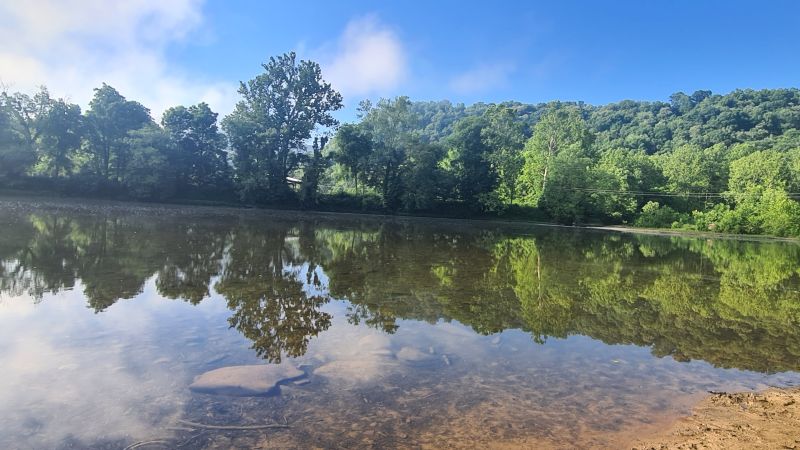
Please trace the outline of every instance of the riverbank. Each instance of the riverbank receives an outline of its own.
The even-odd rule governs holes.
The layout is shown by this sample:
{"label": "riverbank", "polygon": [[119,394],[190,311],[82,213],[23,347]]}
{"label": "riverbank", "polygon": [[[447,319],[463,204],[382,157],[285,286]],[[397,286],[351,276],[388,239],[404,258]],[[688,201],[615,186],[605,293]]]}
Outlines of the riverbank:
{"label": "riverbank", "polygon": [[264,207],[221,201],[181,200],[158,202],[52,195],[45,192],[34,192],[0,189],[0,199],[22,201],[49,201],[74,204],[96,204],[138,207],[166,208],[191,208],[220,209],[230,211],[254,211],[292,213],[305,213],[323,215],[336,215],[394,219],[419,219],[448,220],[470,222],[488,222],[513,225],[528,225],[572,229],[581,229],[650,235],[714,239],[730,239],[754,241],[781,241],[800,244],[800,238],[711,232],[680,229],[644,228],[622,225],[565,225],[531,218],[488,215],[471,216],[462,214],[406,213],[404,212],[388,213],[384,211],[363,211],[320,207],[312,209],[278,207],[274,206]]}
{"label": "riverbank", "polygon": [[680,419],[667,429],[634,444],[634,450],[691,449],[800,449],[800,388],[791,388],[783,389],[775,388],[760,392],[726,393],[713,393],[701,401],[693,410],[692,415]]}
{"label": "riverbank", "polygon": [[604,225],[602,226],[588,226],[584,228],[626,233],[643,234],[649,235],[687,237],[702,238],[716,238],[754,240],[795,242],[800,242],[800,238],[772,236],[768,235],[758,235],[742,234],[724,233],[678,229],[644,228],[620,225]]}

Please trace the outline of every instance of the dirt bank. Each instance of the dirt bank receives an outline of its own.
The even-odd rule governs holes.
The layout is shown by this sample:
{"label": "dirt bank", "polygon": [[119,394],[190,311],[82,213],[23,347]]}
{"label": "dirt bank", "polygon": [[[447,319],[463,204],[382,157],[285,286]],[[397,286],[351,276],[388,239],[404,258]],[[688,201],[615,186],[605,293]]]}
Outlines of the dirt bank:
{"label": "dirt bank", "polygon": [[715,393],[701,401],[694,409],[691,416],[680,419],[667,430],[644,440],[634,443],[633,448],[638,450],[673,449],[800,449],[800,387],[790,389],[773,389],[758,393]]}

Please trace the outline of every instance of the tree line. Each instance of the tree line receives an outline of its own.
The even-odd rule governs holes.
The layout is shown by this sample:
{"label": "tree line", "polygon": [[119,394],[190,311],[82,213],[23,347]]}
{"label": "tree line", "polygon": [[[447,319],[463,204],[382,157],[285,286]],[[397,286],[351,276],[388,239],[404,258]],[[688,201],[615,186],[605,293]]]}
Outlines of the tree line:
{"label": "tree line", "polygon": [[360,103],[356,122],[339,125],[333,114],[343,107],[342,96],[324,79],[319,65],[289,53],[269,59],[260,75],[240,85],[240,99],[232,113],[220,120],[206,103],[169,108],[157,124],[146,107],[105,84],[97,88],[86,112],[66,99],[55,99],[43,88],[33,96],[5,91],[0,94],[0,186],[11,189],[49,191],[65,194],[162,201],[209,200],[296,208],[517,217],[570,224],[617,223],[726,232],[800,237],[800,89],[738,90],[721,96],[707,91],[673,94],[667,102],[626,101],[597,106],[576,102],[474,104],[469,106],[447,102],[413,102],[406,96]]}

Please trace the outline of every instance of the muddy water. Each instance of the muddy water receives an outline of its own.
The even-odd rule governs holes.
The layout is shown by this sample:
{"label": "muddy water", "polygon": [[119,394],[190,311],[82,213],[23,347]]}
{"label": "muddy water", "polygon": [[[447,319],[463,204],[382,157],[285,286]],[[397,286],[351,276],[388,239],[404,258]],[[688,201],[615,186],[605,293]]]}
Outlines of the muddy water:
{"label": "muddy water", "polygon": [[[800,380],[800,246],[794,243],[624,235],[616,233],[507,224],[187,208],[3,200],[0,209],[0,448],[301,448],[618,447],[667,425],[707,392],[796,385]],[[197,376],[216,369],[253,364],[294,365],[304,372],[299,379],[281,381],[270,396],[233,396],[194,392],[188,388]]]}

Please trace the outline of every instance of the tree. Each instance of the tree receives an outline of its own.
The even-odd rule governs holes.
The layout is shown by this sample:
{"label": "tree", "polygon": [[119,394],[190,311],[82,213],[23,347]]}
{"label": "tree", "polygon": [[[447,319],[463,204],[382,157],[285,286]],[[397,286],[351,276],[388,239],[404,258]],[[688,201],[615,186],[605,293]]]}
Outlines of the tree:
{"label": "tree", "polygon": [[442,172],[437,164],[441,159],[444,152],[442,147],[435,144],[416,142],[409,146],[407,150],[403,184],[405,188],[403,195],[403,205],[406,210],[429,210],[433,208],[440,196],[442,188]]}
{"label": "tree", "polygon": [[173,163],[180,179],[181,184],[193,187],[217,187],[226,185],[230,178],[230,167],[225,149],[227,144],[225,136],[219,132],[217,125],[217,116],[206,103],[200,103],[187,108],[183,106],[174,107],[165,111],[162,118],[162,125],[177,145],[176,159]]}
{"label": "tree", "polygon": [[339,127],[332,143],[332,148],[331,155],[334,162],[346,168],[354,180],[356,193],[358,195],[358,184],[360,175],[363,178],[368,170],[370,158],[373,151],[372,137],[368,131],[361,126],[353,124],[346,124]]}
{"label": "tree", "polygon": [[367,184],[379,190],[382,196],[384,207],[393,210],[400,206],[404,189],[403,178],[408,149],[412,146],[419,144],[420,140],[416,133],[417,118],[411,109],[411,103],[408,97],[398,97],[394,100],[386,99],[381,99],[374,108],[368,104],[362,104],[363,119],[362,124],[372,138],[373,143],[372,150],[368,163],[368,170],[366,180]]}
{"label": "tree", "polygon": [[153,123],[140,129],[129,132],[125,142],[128,160],[122,179],[129,195],[138,199],[165,199],[174,193],[174,172],[169,163],[176,151],[175,145],[168,133]]}
{"label": "tree", "polygon": [[688,144],[679,146],[667,154],[661,156],[658,160],[662,171],[667,180],[667,190],[674,194],[686,194],[686,197],[679,197],[672,202],[679,209],[687,211],[694,209],[703,209],[712,197],[705,197],[706,194],[715,194],[725,190],[727,178],[727,164],[723,156],[725,147],[720,145],[703,150],[697,146]]}
{"label": "tree", "polygon": [[487,159],[491,164],[498,178],[497,194],[501,200],[512,206],[517,196],[517,188],[518,178],[524,164],[524,158],[522,153],[525,143],[523,124],[517,120],[516,114],[512,108],[499,106],[492,106],[483,114],[488,122],[481,132],[481,137],[490,150]]}
{"label": "tree", "polygon": [[453,126],[453,132],[446,141],[448,149],[447,155],[443,163],[443,167],[453,181],[453,197],[474,208],[478,208],[480,204],[479,198],[483,194],[491,192],[497,185],[497,175],[488,160],[491,149],[482,138],[482,133],[488,122],[480,117],[472,116],[460,120]]}
{"label": "tree", "polygon": [[773,151],[758,151],[733,161],[730,166],[730,173],[728,185],[730,191],[735,197],[737,193],[742,193],[754,187],[784,189],[788,187],[791,182],[791,174],[786,155]]}
{"label": "tree", "polygon": [[567,222],[580,220],[585,216],[589,189],[591,188],[589,181],[589,170],[592,164],[591,149],[593,138],[577,108],[559,105],[555,105],[553,109],[544,115],[534,128],[533,136],[527,141],[524,151],[525,163],[522,170],[521,178],[526,190],[525,203],[530,206],[540,206],[557,220]]}
{"label": "tree", "polygon": [[84,133],[84,121],[79,105],[69,103],[63,99],[54,100],[46,115],[40,122],[40,135],[41,145],[40,164],[44,165],[44,170],[50,173],[52,177],[57,178],[61,176],[62,171],[67,175],[71,173],[73,168],[73,157],[80,150]]}
{"label": "tree", "polygon": [[[128,100],[112,87],[104,83],[101,87],[94,90],[94,97],[90,102],[86,117],[88,128],[88,149],[95,174],[106,180],[112,180],[121,181],[129,158],[125,142],[128,132],[139,129],[152,122],[148,109],[137,102]],[[112,166],[115,172],[111,172]]]}
{"label": "tree", "polygon": [[36,94],[32,97],[22,93],[9,94],[4,91],[0,94],[0,98],[15,123],[15,127],[22,139],[23,144],[25,145],[30,153],[35,154],[37,150],[37,143],[42,129],[41,123],[47,116],[53,104],[53,101],[46,87],[42,86]]}
{"label": "tree", "polygon": [[303,265],[293,253],[288,238],[289,228],[276,222],[268,222],[265,229],[251,230],[247,228],[237,229],[230,242],[230,247],[226,254],[227,263],[214,289],[225,298],[232,314],[227,321],[253,343],[252,347],[259,356],[277,364],[284,356],[297,357],[305,354],[310,339],[331,326],[331,315],[321,309],[331,297],[304,290],[303,275],[312,275],[315,268],[312,264]]}
{"label": "tree", "polygon": [[0,182],[6,179],[18,177],[25,172],[28,168],[35,160],[35,156],[24,143],[19,134],[12,117],[5,102],[0,102]]}
{"label": "tree", "polygon": [[[643,151],[633,151],[621,149],[616,149],[603,152],[594,168],[594,173],[598,191],[595,195],[595,199],[602,214],[616,220],[632,220],[637,208],[645,204],[649,200],[658,198],[657,191],[664,185],[663,176],[651,157]],[[654,193],[652,197],[640,193]]]}
{"label": "tree", "polygon": [[307,160],[305,165],[301,187],[301,202],[307,206],[313,206],[317,204],[318,200],[319,182],[322,175],[329,163],[329,160],[323,156],[323,151],[328,141],[328,137],[324,136],[320,138],[315,136],[312,145],[312,154]]}
{"label": "tree", "polygon": [[791,199],[786,189],[792,187],[791,155],[784,154],[769,150],[755,152],[731,162],[728,197],[734,202],[735,209],[716,207],[703,222],[711,222],[720,227],[721,231],[736,232],[762,233],[780,236],[800,236],[800,203]]}
{"label": "tree", "polygon": [[22,93],[9,94],[6,90],[0,93],[0,125],[4,129],[0,129],[0,144],[4,144],[0,149],[0,176],[9,177],[18,177],[25,173],[35,162],[39,153],[38,145],[43,121],[48,114],[53,102],[46,88],[42,86],[39,91],[32,97]]}
{"label": "tree", "polygon": [[228,135],[234,154],[234,165],[243,198],[262,202],[286,198],[290,193],[286,178],[299,162],[297,155],[306,152],[306,145],[316,127],[331,127],[337,124],[331,113],[342,108],[342,96],[322,79],[321,70],[317,63],[310,61],[297,62],[295,53],[291,52],[277,57],[273,57],[263,66],[264,72],[246,83],[241,83],[239,93],[242,97],[231,114],[223,120],[223,127]]}

